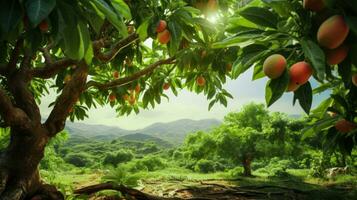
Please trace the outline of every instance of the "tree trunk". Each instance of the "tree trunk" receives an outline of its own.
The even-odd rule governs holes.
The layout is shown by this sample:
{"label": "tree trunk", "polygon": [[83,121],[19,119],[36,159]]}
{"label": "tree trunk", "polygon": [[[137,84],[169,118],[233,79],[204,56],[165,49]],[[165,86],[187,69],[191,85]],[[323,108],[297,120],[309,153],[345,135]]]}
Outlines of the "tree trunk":
{"label": "tree trunk", "polygon": [[243,159],[242,164],[243,164],[244,172],[244,176],[252,176],[251,163],[251,158],[248,157],[248,158]]}
{"label": "tree trunk", "polygon": [[[38,168],[41,160],[44,156],[44,151],[49,139],[46,129],[41,124],[27,131],[12,129],[10,143],[8,147],[0,154],[0,199],[3,200],[42,199],[63,199],[63,196],[50,186],[45,185],[41,182]],[[49,195],[44,196],[45,192]],[[33,197],[38,194],[40,196]]]}

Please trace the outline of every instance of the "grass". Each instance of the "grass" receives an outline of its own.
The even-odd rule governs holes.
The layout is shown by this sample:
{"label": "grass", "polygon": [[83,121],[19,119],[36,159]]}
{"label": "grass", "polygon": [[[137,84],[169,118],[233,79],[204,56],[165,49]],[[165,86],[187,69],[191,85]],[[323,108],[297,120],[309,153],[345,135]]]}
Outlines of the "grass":
{"label": "grass", "polygon": [[[137,188],[153,194],[159,195],[163,192],[172,191],[183,188],[198,187],[202,186],[201,181],[211,182],[228,185],[237,186],[260,186],[265,185],[286,187],[295,189],[306,192],[310,192],[315,199],[329,199],[328,196],[336,198],[340,195],[353,198],[357,196],[357,181],[356,176],[348,175],[342,175],[330,180],[315,178],[308,176],[310,170],[306,169],[288,169],[289,176],[281,178],[271,178],[266,173],[258,172],[253,173],[254,177],[236,177],[237,179],[233,181],[234,177],[231,177],[229,172],[221,172],[204,174],[195,172],[190,170],[178,167],[170,167],[165,169],[149,172],[139,172],[134,175],[139,175],[141,180]],[[49,183],[56,185],[60,190],[66,194],[68,199],[73,199],[72,193],[73,189],[95,184],[101,182],[101,177],[105,174],[102,170],[79,169],[74,169],[67,171],[47,171],[41,170],[42,177]],[[350,193],[343,194],[335,187],[346,187],[355,188]],[[114,192],[104,192],[97,195],[110,194],[118,194]],[[232,178],[232,181],[227,180]],[[272,188],[268,189],[266,190],[272,190]]]}
{"label": "grass", "polygon": [[218,179],[225,179],[230,178],[226,172],[219,172],[206,174],[194,172],[188,169],[181,168],[177,167],[169,167],[171,168],[166,168],[164,169],[151,172],[141,172],[140,174],[145,178],[151,180],[168,180],[166,181],[175,180],[182,180],[195,181],[199,180]]}

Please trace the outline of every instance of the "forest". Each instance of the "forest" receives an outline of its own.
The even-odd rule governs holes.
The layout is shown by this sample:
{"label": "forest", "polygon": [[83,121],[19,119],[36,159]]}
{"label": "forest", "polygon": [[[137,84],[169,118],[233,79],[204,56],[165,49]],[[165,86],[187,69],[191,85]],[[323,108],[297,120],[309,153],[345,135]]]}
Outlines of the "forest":
{"label": "forest", "polygon": [[[0,10],[0,200],[133,199],[145,200],[244,199],[357,199],[356,167],[357,119],[357,1],[347,0],[72,0],[2,0]],[[138,126],[131,131],[125,130],[116,124],[135,116]],[[204,102],[193,98],[183,101],[187,93],[204,98]],[[216,119],[203,118],[201,107],[205,105],[205,113]],[[143,128],[140,123],[152,120],[152,125]],[[189,119],[178,118],[185,112],[189,112]],[[99,123],[86,124],[89,117]],[[99,124],[111,120],[112,127]],[[178,121],[168,122],[170,117]],[[173,107],[162,107],[171,103]],[[181,106],[175,103],[179,98]]]}

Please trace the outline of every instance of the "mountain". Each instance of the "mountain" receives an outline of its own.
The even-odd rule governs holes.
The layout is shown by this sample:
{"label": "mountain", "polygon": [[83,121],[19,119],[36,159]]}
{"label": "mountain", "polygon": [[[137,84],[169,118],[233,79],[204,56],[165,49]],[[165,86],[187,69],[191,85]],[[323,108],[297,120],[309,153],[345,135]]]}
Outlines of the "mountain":
{"label": "mountain", "polygon": [[292,114],[288,116],[289,118],[294,119],[299,119],[303,117],[303,115],[299,114]]}
{"label": "mountain", "polygon": [[200,130],[205,131],[209,130],[214,127],[220,125],[221,123],[219,120],[213,119],[194,120],[188,119],[183,119],[175,121],[166,123],[156,123],[149,126],[139,131],[143,133],[154,136],[170,142],[174,144],[181,143],[183,142],[187,134],[195,132]]}
{"label": "mountain", "polygon": [[98,125],[94,125],[82,123],[77,123],[67,122],[66,126],[66,130],[73,136],[80,137],[88,138],[92,138],[102,140],[110,140],[121,136],[126,135],[131,133],[131,131],[125,130],[118,127],[112,126]]}
{"label": "mountain", "polygon": [[145,134],[139,133],[133,133],[135,134],[130,134],[123,136],[122,136],[117,139],[128,141],[139,141],[144,142],[148,141],[156,143],[158,146],[167,147],[173,147],[171,146],[173,145],[168,142],[157,137]]}
{"label": "mountain", "polygon": [[143,137],[147,138],[149,136],[177,145],[183,142],[186,135],[190,133],[195,132],[199,130],[206,131],[210,129],[215,126],[217,126],[221,123],[219,120],[213,119],[194,120],[188,119],[183,119],[175,121],[166,123],[156,123],[142,129],[134,130],[128,130],[122,129],[118,127],[113,126],[97,125],[92,125],[81,123],[74,123],[68,122],[65,129],[69,131],[71,140],[73,139],[77,140],[90,139],[106,141],[112,140],[124,136],[128,138],[134,138],[140,141]]}

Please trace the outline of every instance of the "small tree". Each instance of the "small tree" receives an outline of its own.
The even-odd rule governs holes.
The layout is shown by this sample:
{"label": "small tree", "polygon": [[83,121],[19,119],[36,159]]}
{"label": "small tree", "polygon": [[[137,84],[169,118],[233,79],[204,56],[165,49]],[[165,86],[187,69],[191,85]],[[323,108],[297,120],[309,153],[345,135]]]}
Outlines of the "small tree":
{"label": "small tree", "polygon": [[240,128],[236,126],[232,127],[231,125],[227,126],[222,125],[217,131],[216,135],[217,149],[218,155],[225,158],[231,159],[234,163],[238,164],[242,164],[244,169],[244,176],[252,176],[251,164],[254,159],[260,157],[260,154],[264,153],[263,149],[259,149],[259,143],[263,138],[262,134],[251,128]]}

